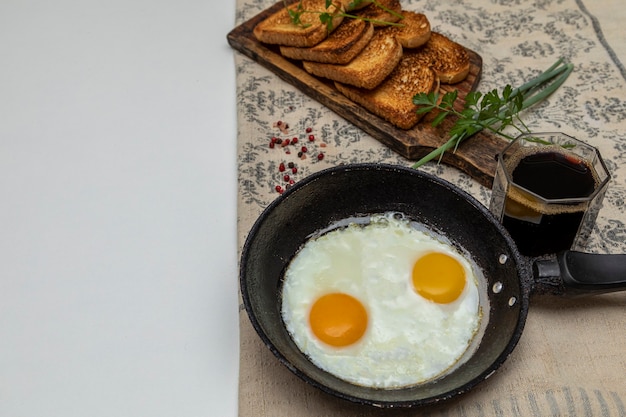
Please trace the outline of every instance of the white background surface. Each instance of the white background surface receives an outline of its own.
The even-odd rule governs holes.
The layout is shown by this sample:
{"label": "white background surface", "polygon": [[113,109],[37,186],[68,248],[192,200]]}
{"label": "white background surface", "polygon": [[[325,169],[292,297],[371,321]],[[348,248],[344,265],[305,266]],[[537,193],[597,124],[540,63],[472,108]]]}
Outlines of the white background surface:
{"label": "white background surface", "polygon": [[227,46],[226,35],[234,26],[235,3],[192,0],[52,0],[48,1],[2,0],[0,10],[0,416],[82,416],[235,416],[238,362],[236,248],[236,170],[235,73],[232,50]]}

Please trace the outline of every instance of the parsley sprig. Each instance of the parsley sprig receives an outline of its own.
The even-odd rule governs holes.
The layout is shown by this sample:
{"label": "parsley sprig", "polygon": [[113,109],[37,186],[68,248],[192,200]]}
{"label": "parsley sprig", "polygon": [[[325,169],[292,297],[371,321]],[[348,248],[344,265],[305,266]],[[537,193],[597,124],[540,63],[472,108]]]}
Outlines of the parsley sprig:
{"label": "parsley sprig", "polygon": [[[387,22],[343,12],[336,13],[315,11],[304,9],[303,0],[299,0],[296,6],[291,8],[287,5],[287,0],[283,0],[292,24],[305,28],[311,26],[311,25],[302,22],[302,15],[306,13],[314,13],[319,14],[320,21],[327,26],[329,32],[333,30],[333,18],[337,16],[342,16],[346,18],[360,19],[366,21],[376,24],[382,25],[399,26],[403,25],[400,23]],[[377,0],[371,0],[372,4],[381,9],[402,19],[404,19],[402,15],[378,2]],[[357,7],[368,0],[352,0],[348,7],[350,9]],[[325,8],[328,10],[333,3],[333,0],[325,0]]]}
{"label": "parsley sprig", "polygon": [[560,58],[556,63],[539,75],[518,88],[514,88],[509,85],[505,86],[501,91],[495,89],[485,94],[475,91],[468,93],[462,110],[458,111],[453,107],[458,95],[457,90],[444,94],[441,98],[438,92],[417,94],[413,98],[413,103],[419,106],[418,114],[426,113],[435,110],[440,111],[432,121],[432,126],[439,126],[449,115],[455,115],[457,119],[449,131],[450,137],[448,141],[415,163],[412,167],[416,168],[438,157],[440,161],[444,153],[451,149],[456,149],[463,140],[485,129],[510,140],[514,137],[504,132],[504,128],[511,127],[518,133],[531,133],[520,117],[521,112],[548,97],[562,85],[573,69],[573,64],[565,62]]}

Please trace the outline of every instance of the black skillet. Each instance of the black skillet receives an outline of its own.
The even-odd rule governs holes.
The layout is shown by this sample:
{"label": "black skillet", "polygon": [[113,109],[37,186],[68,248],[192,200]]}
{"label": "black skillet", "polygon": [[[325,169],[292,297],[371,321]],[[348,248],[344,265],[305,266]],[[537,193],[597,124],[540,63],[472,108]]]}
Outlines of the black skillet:
{"label": "black skillet", "polygon": [[[530,259],[521,255],[507,232],[485,207],[470,195],[450,183],[414,169],[381,164],[354,164],[327,169],[303,179],[268,206],[254,224],[244,245],[240,266],[240,284],[244,304],[253,326],[264,343],[283,364],[306,382],[328,393],[353,402],[381,407],[407,407],[427,405],[451,398],[467,391],[491,375],[509,356],[521,336],[528,310],[530,293],[543,292],[562,294],[598,293],[626,289],[626,255],[595,255],[567,252],[548,259]],[[297,348],[286,331],[280,316],[280,290],[283,273],[291,259],[308,237],[344,219],[391,211],[399,212],[445,236],[456,245],[466,250],[483,272],[485,280],[480,284],[483,325],[476,338],[476,346],[454,369],[440,378],[412,387],[390,390],[374,389],[355,385],[337,378],[317,368]]]}

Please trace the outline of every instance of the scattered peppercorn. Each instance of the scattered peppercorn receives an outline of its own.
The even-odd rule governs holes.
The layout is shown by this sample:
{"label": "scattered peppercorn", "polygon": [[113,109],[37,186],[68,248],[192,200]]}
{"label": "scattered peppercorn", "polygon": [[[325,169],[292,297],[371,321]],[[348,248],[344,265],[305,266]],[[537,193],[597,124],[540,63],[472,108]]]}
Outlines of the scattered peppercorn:
{"label": "scattered peppercorn", "polygon": [[[292,151],[296,154],[295,145],[301,141],[308,141],[309,145],[312,149],[304,145],[300,146],[297,155],[300,160],[308,159],[307,153],[311,153],[316,160],[320,161],[325,158],[325,154],[318,148],[323,148],[328,145],[322,140],[318,141],[313,133],[313,127],[305,127],[306,134],[281,139],[279,136],[271,136],[269,143],[269,148],[274,148],[278,145],[283,148],[286,155],[290,155]],[[278,170],[281,174],[283,183],[279,184],[274,187],[277,193],[281,194],[295,183],[293,176],[299,174],[299,169],[294,162],[285,161],[278,164]],[[273,126],[279,128],[283,136],[287,136],[289,134],[288,130],[289,126],[286,122],[279,120]],[[294,147],[288,146],[293,144]],[[291,172],[287,173],[288,169]],[[312,142],[318,142],[315,144]]]}

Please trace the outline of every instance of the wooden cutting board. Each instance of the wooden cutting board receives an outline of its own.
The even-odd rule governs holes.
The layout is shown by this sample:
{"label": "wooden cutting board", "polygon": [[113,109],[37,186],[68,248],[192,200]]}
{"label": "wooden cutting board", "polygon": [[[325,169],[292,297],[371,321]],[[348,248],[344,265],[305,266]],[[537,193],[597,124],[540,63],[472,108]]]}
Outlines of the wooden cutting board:
{"label": "wooden cutting board", "polygon": [[[410,160],[417,160],[445,142],[448,137],[447,133],[455,120],[448,118],[435,129],[426,117],[410,130],[400,129],[343,96],[330,81],[310,75],[303,68],[300,62],[283,57],[276,46],[263,44],[256,40],[252,29],[260,22],[283,7],[284,3],[280,1],[232,30],[226,37],[232,48],[244,54],[270,70],[284,80],[335,112],[399,154]],[[483,131],[464,141],[454,153],[447,151],[441,162],[461,169],[486,187],[491,187],[496,166],[496,155],[506,146],[507,141],[495,135]],[[482,68],[482,58],[475,52],[468,49],[470,57],[470,71],[468,76],[463,82],[453,85],[442,85],[441,90],[446,91],[458,90],[458,105],[462,108],[462,101],[467,93],[475,89],[480,79]]]}

